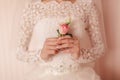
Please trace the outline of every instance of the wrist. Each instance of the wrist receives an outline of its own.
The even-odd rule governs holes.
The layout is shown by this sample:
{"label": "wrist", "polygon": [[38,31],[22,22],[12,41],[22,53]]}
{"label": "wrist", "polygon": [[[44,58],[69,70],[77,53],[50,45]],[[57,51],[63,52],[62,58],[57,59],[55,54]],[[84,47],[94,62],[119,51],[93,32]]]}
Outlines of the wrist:
{"label": "wrist", "polygon": [[74,59],[79,59],[80,55],[80,53],[73,53],[72,56]]}
{"label": "wrist", "polygon": [[42,60],[47,61],[49,59],[49,55],[47,55],[43,53],[40,54],[41,59],[44,59]]}

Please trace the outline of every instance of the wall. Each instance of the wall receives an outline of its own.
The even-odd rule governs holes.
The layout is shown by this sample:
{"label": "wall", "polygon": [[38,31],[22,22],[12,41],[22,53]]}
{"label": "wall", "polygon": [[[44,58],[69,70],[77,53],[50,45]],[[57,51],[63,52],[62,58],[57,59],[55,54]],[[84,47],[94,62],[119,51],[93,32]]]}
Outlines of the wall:
{"label": "wall", "polygon": [[119,32],[120,28],[120,0],[102,0],[103,5],[104,19],[106,34],[107,41],[108,45],[108,52],[106,53],[106,57],[102,60],[103,66],[102,65],[102,70],[104,74],[102,74],[105,80],[120,80],[120,57],[119,59],[120,55],[120,30]]}
{"label": "wall", "polygon": [[[24,73],[28,70],[27,68],[27,64],[22,63],[16,60],[15,54],[16,44],[18,32],[18,26],[16,26],[17,24],[15,20],[18,20],[19,18],[15,16],[21,14],[20,12],[23,5],[24,7],[24,3],[28,2],[25,0],[19,0],[21,1],[17,0],[0,0],[0,80],[16,80],[20,79],[23,75],[23,73]],[[15,14],[18,13],[20,14]]]}

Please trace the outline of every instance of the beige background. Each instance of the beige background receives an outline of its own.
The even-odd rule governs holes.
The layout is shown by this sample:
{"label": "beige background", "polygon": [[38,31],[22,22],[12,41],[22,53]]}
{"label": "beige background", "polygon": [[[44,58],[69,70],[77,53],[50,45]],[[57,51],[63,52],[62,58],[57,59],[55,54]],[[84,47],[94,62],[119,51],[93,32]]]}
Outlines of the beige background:
{"label": "beige background", "polygon": [[[18,39],[18,27],[16,21],[20,18],[15,16],[21,14],[22,7],[23,8],[25,3],[29,1],[27,0],[0,0],[0,80],[15,80],[20,79],[20,77],[24,76],[23,73],[25,73],[29,71],[31,69],[27,64],[17,61],[15,57],[16,42]],[[98,73],[102,76],[103,80],[120,80],[120,59],[120,50],[119,52],[120,44],[120,35],[119,37],[120,31],[120,14],[120,0],[104,0],[102,1],[103,5],[104,19],[105,24],[106,36],[108,45],[108,49],[104,58],[103,58],[99,61],[97,61],[101,63],[97,63],[97,68],[96,66]],[[99,1],[98,4],[100,3]]]}

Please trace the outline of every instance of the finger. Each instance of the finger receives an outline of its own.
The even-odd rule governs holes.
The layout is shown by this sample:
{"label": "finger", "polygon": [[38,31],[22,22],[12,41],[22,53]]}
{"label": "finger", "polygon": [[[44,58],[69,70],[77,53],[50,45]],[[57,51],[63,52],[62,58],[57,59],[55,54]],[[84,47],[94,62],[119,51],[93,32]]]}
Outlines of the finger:
{"label": "finger", "polygon": [[64,40],[60,40],[59,39],[58,44],[66,44],[64,43],[71,44],[72,43],[73,45],[74,41],[73,39],[62,39]]}
{"label": "finger", "polygon": [[47,49],[53,50],[57,50],[58,49],[57,46],[47,46]]}
{"label": "finger", "polygon": [[52,54],[53,56],[53,54],[57,54],[57,51],[55,50],[48,50],[48,54]]}
{"label": "finger", "polygon": [[46,41],[55,41],[59,38],[57,37],[53,37],[51,38],[47,38]]}
{"label": "finger", "polygon": [[46,45],[51,46],[57,46],[58,45],[58,41],[48,41],[47,40]]}
{"label": "finger", "polygon": [[79,40],[75,40],[74,44],[76,45],[80,45],[80,41]]}
{"label": "finger", "polygon": [[61,50],[61,52],[66,53],[72,53],[73,49],[72,51],[72,48],[68,48]]}
{"label": "finger", "polygon": [[80,44],[80,41],[77,37],[73,37],[74,43],[76,45]]}
{"label": "finger", "polygon": [[73,47],[73,44],[60,44],[62,45],[58,45],[57,48],[58,49],[69,48]]}
{"label": "finger", "polygon": [[55,37],[53,38],[47,38],[45,42],[46,45],[57,45],[58,40],[59,39]]}
{"label": "finger", "polygon": [[69,38],[73,38],[71,36],[67,35],[65,36],[59,37],[58,39],[60,40]]}

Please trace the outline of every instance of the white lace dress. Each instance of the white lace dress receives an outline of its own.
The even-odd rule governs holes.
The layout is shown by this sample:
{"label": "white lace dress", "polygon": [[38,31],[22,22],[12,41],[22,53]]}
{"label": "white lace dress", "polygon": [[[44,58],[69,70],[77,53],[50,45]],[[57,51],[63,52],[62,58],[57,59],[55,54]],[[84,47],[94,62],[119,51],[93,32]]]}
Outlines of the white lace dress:
{"label": "white lace dress", "polygon": [[[54,0],[44,3],[40,0],[36,0],[36,1],[30,3],[24,12],[22,22],[21,31],[20,33],[21,35],[18,48],[17,51],[17,58],[21,60],[29,63],[38,64],[35,69],[31,71],[29,75],[24,78],[24,80],[100,80],[99,76],[96,74],[92,66],[93,66],[94,61],[100,57],[104,52],[104,43],[103,43],[101,34],[100,29],[100,25],[98,12],[96,6],[93,1],[94,0],[77,0],[73,3],[69,1],[63,1],[59,3]],[[80,38],[80,47],[81,47],[79,59],[73,59],[73,57],[69,54],[59,52],[58,54],[51,58],[46,62],[40,58],[40,52],[43,46],[43,44],[46,38],[53,37],[57,37],[57,34],[58,24],[64,20],[66,16],[70,16],[71,17],[70,32],[74,36],[76,36],[79,40]]]}

